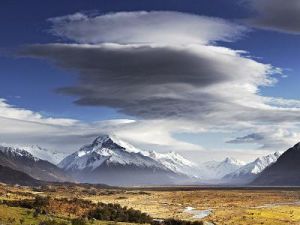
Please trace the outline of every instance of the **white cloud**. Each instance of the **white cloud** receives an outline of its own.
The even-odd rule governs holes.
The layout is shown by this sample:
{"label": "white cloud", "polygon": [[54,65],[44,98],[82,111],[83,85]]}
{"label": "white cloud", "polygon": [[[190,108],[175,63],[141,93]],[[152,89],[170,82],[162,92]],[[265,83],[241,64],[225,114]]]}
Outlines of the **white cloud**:
{"label": "white cloud", "polygon": [[232,140],[229,140],[228,143],[243,144],[256,144],[258,145],[260,149],[273,150],[278,150],[283,151],[287,149],[289,147],[299,142],[300,138],[300,130],[287,126],[289,127],[281,126],[265,126],[263,127],[256,127],[252,129],[252,133],[248,134],[244,136],[238,137]]}
{"label": "white cloud", "polygon": [[[83,145],[89,143],[100,134],[113,133],[139,146],[147,149],[166,150],[179,150],[186,149],[191,150],[200,149],[202,147],[176,140],[170,135],[173,128],[170,123],[167,124],[163,121],[138,121],[126,119],[120,119],[100,121],[96,121],[92,123],[86,123],[76,120],[64,118],[54,118],[44,117],[37,113],[30,110],[15,107],[7,103],[5,99],[1,99],[0,104],[0,110],[1,114],[0,119],[0,143],[5,143],[25,145],[35,144],[58,151],[70,153],[76,151]],[[154,124],[157,129],[153,129]]]}
{"label": "white cloud", "polygon": [[60,37],[63,37],[81,43],[97,44],[102,43],[137,44],[146,43],[176,44],[197,43],[205,44],[217,41],[231,41],[237,39],[242,33],[246,31],[245,27],[221,19],[177,12],[165,11],[152,11],[150,12],[141,11],[137,12],[123,12],[113,13],[96,16],[88,16],[84,14],[78,13],[71,15],[49,19],[52,24],[52,33]]}
{"label": "white cloud", "polygon": [[48,118],[44,117],[39,113],[33,112],[32,111],[16,107],[8,104],[5,99],[0,98],[0,117],[5,118],[20,120],[28,121],[29,122],[33,122],[51,125],[56,125],[69,126],[73,125],[78,122],[78,121],[71,119],[63,118],[55,119],[57,118],[46,117]]}
{"label": "white cloud", "polygon": [[[290,130],[300,123],[300,105],[298,100],[285,99],[261,96],[260,91],[262,87],[276,85],[276,74],[283,73],[280,69],[268,64],[264,64],[254,59],[246,52],[219,46],[216,41],[232,41],[240,37],[247,29],[224,20],[174,12],[125,12],[90,17],[80,13],[49,20],[53,23],[52,32],[62,38],[67,38],[75,43],[57,43],[27,46],[21,53],[22,55],[52,60],[61,68],[74,71],[79,74],[79,82],[74,86],[60,88],[58,92],[78,97],[76,103],[82,105],[102,105],[114,108],[126,114],[136,116],[138,121],[122,124],[106,124],[104,129],[102,123],[84,124],[75,121],[71,122],[72,129],[77,131],[76,135],[93,135],[100,130],[104,132],[112,131],[133,142],[142,145],[182,150],[183,149],[192,150],[204,148],[174,139],[172,134],[179,132],[192,133],[200,133],[214,130],[228,133],[241,131],[248,134],[231,142],[254,142],[267,147],[272,140],[270,147],[276,150],[297,139],[298,135],[285,134],[279,130]],[[267,135],[266,129],[270,131],[276,127],[277,135]]]}

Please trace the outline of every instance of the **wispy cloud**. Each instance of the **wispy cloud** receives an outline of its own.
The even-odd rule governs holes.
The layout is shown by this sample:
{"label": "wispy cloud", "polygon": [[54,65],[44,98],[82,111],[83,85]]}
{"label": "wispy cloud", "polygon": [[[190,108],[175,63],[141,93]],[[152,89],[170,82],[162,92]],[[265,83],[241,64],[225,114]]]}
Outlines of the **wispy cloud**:
{"label": "wispy cloud", "polygon": [[[22,108],[18,108],[8,103],[5,99],[1,99],[0,104],[0,143],[7,143],[25,145],[36,144],[53,150],[70,153],[79,149],[79,147],[92,141],[97,136],[101,134],[113,133],[124,139],[129,141],[138,146],[148,149],[152,146],[152,149],[168,150],[201,150],[201,147],[174,139],[171,134],[173,129],[172,123],[168,123],[164,121],[146,121],[140,120],[138,121],[126,119],[121,119],[98,121],[87,123],[81,121],[65,118],[54,118],[44,117],[36,112]],[[152,129],[155,124],[157,129]]]}

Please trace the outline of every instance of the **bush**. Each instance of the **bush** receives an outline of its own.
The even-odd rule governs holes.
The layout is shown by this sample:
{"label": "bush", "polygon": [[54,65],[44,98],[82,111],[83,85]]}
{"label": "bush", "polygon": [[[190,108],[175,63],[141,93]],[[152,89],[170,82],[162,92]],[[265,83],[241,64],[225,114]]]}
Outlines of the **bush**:
{"label": "bush", "polygon": [[148,223],[152,222],[152,218],[148,215],[138,210],[135,210],[131,208],[127,210],[127,207],[122,207],[118,204],[109,204],[99,203],[95,209],[89,211],[87,215],[88,219],[104,220],[109,221],[126,222],[137,223]]}
{"label": "bush", "polygon": [[68,225],[68,223],[66,222],[61,222],[63,221],[59,222],[54,220],[46,220],[48,221],[43,221],[38,224],[41,225]]}
{"label": "bush", "polygon": [[49,205],[49,199],[51,199],[47,196],[48,197],[36,196],[34,200],[33,204],[35,208],[40,207],[44,207]]}
{"label": "bush", "polygon": [[85,219],[81,218],[76,218],[78,219],[73,219],[71,222],[72,225],[86,225],[86,223]]}
{"label": "bush", "polygon": [[11,201],[7,200],[3,200],[3,204],[5,204],[11,207],[20,207],[30,209],[40,208],[45,207],[49,204],[49,197],[36,196],[35,199],[27,199]]}
{"label": "bush", "polygon": [[169,218],[171,219],[167,219],[160,223],[156,222],[158,221],[153,221],[152,220],[151,225],[156,225],[160,224],[167,225],[203,225],[203,222],[201,221],[189,221],[181,220],[173,219]]}

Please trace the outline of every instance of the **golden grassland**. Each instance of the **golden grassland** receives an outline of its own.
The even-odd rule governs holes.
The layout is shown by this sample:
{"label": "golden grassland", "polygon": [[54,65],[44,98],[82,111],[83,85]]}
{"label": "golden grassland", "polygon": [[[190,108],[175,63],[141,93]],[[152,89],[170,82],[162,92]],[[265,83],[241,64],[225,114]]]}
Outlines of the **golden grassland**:
{"label": "golden grassland", "polygon": [[[70,221],[69,218],[65,216],[65,217],[53,215],[40,215],[37,217],[33,216],[34,214],[33,210],[26,209],[18,207],[9,207],[4,205],[0,205],[0,224],[7,225],[38,225],[40,222],[50,220],[54,220],[57,222],[65,222],[70,225]],[[106,221],[91,221],[93,222],[88,222],[87,225],[133,225],[135,224],[129,223],[120,222]]]}
{"label": "golden grassland", "polygon": [[[85,212],[89,207],[85,205],[78,205],[62,201],[62,199],[72,199],[89,200],[93,202],[114,203],[140,210],[149,214],[155,218],[172,218],[188,220],[196,220],[192,215],[183,211],[187,207],[193,207],[198,210],[212,209],[213,213],[202,220],[220,225],[226,224],[239,225],[255,225],[262,224],[269,225],[300,224],[300,189],[250,189],[184,188],[150,188],[106,189],[98,188],[91,186],[62,185],[48,186],[46,188],[36,189],[21,187],[13,187],[2,185],[0,188],[0,200],[32,199],[37,195],[50,196],[51,215],[55,215],[57,219],[64,220],[71,217],[79,216]],[[17,222],[24,217],[27,222],[22,224],[38,224],[37,221],[43,220],[45,216],[42,216],[37,219],[32,217],[32,213],[29,213],[27,209],[9,207],[0,204],[0,218],[6,222],[13,214]],[[108,222],[99,221],[93,224],[108,224]]]}

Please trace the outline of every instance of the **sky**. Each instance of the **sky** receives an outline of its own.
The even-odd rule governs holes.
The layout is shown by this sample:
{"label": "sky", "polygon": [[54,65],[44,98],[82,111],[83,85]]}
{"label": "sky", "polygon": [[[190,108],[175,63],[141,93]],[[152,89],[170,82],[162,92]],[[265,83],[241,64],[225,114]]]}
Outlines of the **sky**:
{"label": "sky", "polygon": [[29,1],[3,0],[0,4],[0,143],[36,145],[66,153],[72,153],[101,134],[112,133],[140,148],[164,152],[175,151],[196,162],[212,160],[221,160],[228,156],[247,161],[278,151],[283,151],[300,141],[300,99],[299,92],[300,50],[300,0],[294,0],[184,0],[166,0],[162,1],[144,0],[93,0]]}

